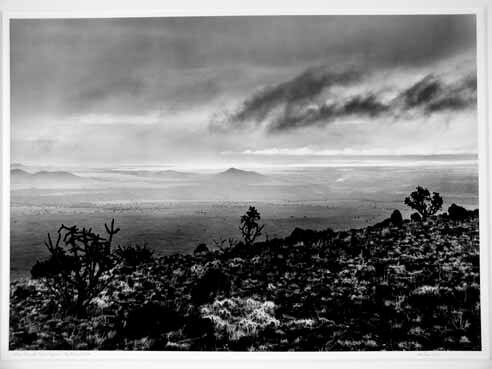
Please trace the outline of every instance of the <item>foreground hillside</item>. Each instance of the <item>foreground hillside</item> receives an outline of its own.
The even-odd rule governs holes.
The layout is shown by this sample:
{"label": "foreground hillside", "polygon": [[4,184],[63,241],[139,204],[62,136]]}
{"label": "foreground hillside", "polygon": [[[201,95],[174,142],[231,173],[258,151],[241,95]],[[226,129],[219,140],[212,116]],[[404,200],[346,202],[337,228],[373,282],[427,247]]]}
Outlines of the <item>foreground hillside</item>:
{"label": "foreground hillside", "polygon": [[296,229],[286,239],[273,239],[247,247],[242,244],[209,252],[203,245],[194,255],[178,255],[156,258],[146,264],[131,266],[120,263],[104,276],[108,286],[92,303],[86,316],[64,316],[59,313],[53,298],[41,282],[30,280],[11,283],[10,320],[10,349],[190,350],[328,350],[339,351],[362,350],[480,350],[479,248],[478,211],[458,220],[452,220],[445,214],[422,221],[387,222],[361,229],[337,232],[328,229],[320,232]]}

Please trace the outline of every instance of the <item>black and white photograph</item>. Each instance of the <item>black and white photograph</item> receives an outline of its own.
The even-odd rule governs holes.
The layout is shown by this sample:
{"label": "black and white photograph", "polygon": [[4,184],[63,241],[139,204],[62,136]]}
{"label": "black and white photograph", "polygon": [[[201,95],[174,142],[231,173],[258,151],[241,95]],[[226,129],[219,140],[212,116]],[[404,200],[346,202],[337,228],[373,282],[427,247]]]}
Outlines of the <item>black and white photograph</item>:
{"label": "black and white photograph", "polygon": [[10,160],[9,164],[9,258],[8,349],[12,351],[281,351],[311,352],[410,351],[480,352],[484,347],[481,277],[480,224],[482,214],[479,198],[479,118],[477,106],[477,16],[473,14],[378,14],[107,17],[34,17],[9,19]]}

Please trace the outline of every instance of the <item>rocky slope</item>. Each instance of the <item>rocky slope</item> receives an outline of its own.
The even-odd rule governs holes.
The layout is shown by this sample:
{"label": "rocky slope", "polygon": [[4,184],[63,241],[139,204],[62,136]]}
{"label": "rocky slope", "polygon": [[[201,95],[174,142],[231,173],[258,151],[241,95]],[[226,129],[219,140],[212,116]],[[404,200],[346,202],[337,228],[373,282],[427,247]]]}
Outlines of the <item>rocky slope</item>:
{"label": "rocky slope", "polygon": [[10,349],[181,350],[334,350],[339,351],[362,350],[480,350],[479,249],[478,212],[470,212],[457,221],[442,215],[423,221],[403,221],[402,225],[388,221],[363,229],[335,232],[329,229],[320,232],[296,229],[287,239],[273,239],[247,247],[241,244],[220,250],[209,251],[203,246],[193,255],[176,255],[158,258],[147,264],[131,267],[119,264],[105,276],[109,285],[92,304],[86,317],[66,317],[58,312],[56,304],[40,281],[19,281],[11,284],[10,327]]}

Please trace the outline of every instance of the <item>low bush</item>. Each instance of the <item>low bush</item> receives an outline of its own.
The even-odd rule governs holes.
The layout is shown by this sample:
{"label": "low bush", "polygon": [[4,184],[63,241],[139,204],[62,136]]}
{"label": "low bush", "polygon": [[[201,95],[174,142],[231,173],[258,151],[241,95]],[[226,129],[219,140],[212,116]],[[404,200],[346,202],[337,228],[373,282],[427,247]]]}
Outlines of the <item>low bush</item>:
{"label": "low bush", "polygon": [[192,300],[195,305],[200,305],[209,301],[213,299],[217,294],[221,292],[225,293],[229,291],[231,286],[231,282],[228,276],[224,272],[217,268],[207,268],[203,274],[198,280],[195,284],[192,290],[191,294]]}
{"label": "low bush", "polygon": [[456,220],[460,220],[465,219],[471,215],[472,213],[473,212],[469,211],[463,207],[459,206],[454,203],[448,208],[448,214],[450,219]]}
{"label": "low bush", "polygon": [[141,264],[150,263],[153,259],[153,251],[145,244],[142,246],[139,245],[122,247],[120,246],[115,250],[115,254],[118,260],[127,266],[135,267]]}
{"label": "low bush", "polygon": [[204,254],[208,252],[209,252],[209,250],[206,244],[202,243],[200,243],[195,249],[193,252],[194,255]]}
{"label": "low bush", "polygon": [[153,302],[149,302],[130,311],[127,315],[124,325],[124,334],[129,337],[136,338],[149,336],[150,337],[155,337],[162,334],[181,327],[183,320],[182,316],[171,307],[166,304]]}
{"label": "low bush", "polygon": [[402,215],[400,211],[396,209],[396,210],[393,211],[390,217],[391,223],[392,223],[397,226],[399,226],[403,223],[403,219]]}

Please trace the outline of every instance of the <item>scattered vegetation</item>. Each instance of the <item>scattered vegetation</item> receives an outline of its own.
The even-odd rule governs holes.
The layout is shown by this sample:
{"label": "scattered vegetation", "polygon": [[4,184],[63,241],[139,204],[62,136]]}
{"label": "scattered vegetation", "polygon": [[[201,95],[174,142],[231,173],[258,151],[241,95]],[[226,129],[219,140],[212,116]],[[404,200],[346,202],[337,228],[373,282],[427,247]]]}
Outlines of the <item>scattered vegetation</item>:
{"label": "scattered vegetation", "polygon": [[443,200],[439,193],[433,192],[431,197],[430,191],[426,188],[418,186],[415,191],[410,194],[410,196],[405,198],[405,204],[415,210],[419,212],[422,218],[425,219],[437,213],[441,209],[443,202]]}
{"label": "scattered vegetation", "polygon": [[[58,259],[37,267],[44,278],[11,283],[10,349],[200,350],[309,350],[344,351],[367,350],[481,350],[478,211],[470,211],[456,205],[449,207],[448,214],[429,215],[437,205],[436,201],[425,218],[414,221],[404,219],[395,210],[388,219],[369,227],[344,231],[296,229],[285,239],[276,238],[254,243],[262,229],[258,224],[259,214],[254,208],[245,215],[250,223],[249,242],[234,243],[224,249],[210,249],[204,244],[198,246],[192,255],[179,254],[155,258],[147,263],[136,263],[134,268],[128,269],[123,259],[116,258],[116,265],[102,264],[96,296],[85,300],[86,314],[67,315],[57,309],[63,297],[53,286],[52,274],[63,281],[60,250],[55,252]],[[75,227],[61,227],[61,233],[67,230],[80,237],[84,232]],[[110,237],[97,239],[96,244],[110,248]],[[61,241],[52,244],[49,237],[47,244],[55,251]],[[106,229],[110,235],[115,233],[113,223]],[[69,252],[62,255],[74,256]]]}

